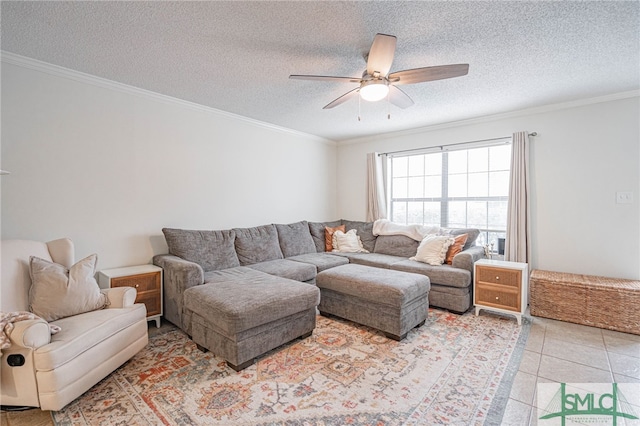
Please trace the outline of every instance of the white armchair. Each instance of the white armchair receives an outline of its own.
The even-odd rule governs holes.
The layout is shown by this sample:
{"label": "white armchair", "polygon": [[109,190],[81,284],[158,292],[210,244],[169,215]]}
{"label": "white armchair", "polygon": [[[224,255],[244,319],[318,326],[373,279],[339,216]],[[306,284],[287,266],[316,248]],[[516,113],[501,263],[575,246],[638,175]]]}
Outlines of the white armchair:
{"label": "white armchair", "polygon": [[[148,342],[148,336],[145,304],[135,304],[136,292],[134,288],[121,287],[103,290],[110,303],[106,308],[60,319],[51,323],[60,326],[62,330],[51,336],[48,323],[43,320],[28,320],[16,322],[10,334],[11,347],[2,351],[0,373],[2,405],[39,407],[43,410],[59,410],[85,392],[145,347]],[[0,304],[1,312],[28,311],[31,281],[29,273],[29,257],[34,256],[63,265],[68,268],[74,264],[74,246],[70,239],[61,239],[46,243],[22,240],[2,240],[0,255],[2,260]]]}

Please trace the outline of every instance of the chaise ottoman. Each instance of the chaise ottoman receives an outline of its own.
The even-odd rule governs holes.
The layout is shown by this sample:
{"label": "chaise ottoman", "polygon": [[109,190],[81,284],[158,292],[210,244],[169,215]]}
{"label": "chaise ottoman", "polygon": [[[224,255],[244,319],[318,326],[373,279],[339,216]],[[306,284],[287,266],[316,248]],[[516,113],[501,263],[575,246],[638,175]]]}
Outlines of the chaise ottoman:
{"label": "chaise ottoman", "polygon": [[218,356],[226,360],[228,365],[238,372],[254,363],[255,358],[279,346],[297,338],[310,336],[316,324],[316,307],[319,301],[320,293],[316,286],[270,275],[256,271],[245,271],[249,268],[237,268],[243,269],[242,273],[228,279],[192,287],[184,292],[184,316],[185,330],[201,350],[208,349]]}
{"label": "chaise ottoman", "polygon": [[321,314],[327,316],[332,315],[381,330],[388,337],[399,341],[406,337],[409,330],[424,323],[428,313],[428,295],[430,288],[429,278],[423,275],[355,264],[347,264],[320,272],[317,276],[316,283],[321,293],[321,299],[318,308]]}

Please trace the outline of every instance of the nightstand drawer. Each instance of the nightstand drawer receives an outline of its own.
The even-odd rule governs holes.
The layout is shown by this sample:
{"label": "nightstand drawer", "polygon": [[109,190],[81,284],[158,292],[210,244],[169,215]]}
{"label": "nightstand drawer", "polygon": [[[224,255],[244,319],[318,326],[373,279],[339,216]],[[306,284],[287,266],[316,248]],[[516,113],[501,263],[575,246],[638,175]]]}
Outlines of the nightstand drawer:
{"label": "nightstand drawer", "polygon": [[139,293],[136,299],[136,303],[141,303],[145,304],[147,312],[147,316],[157,315],[161,314],[161,296],[159,292],[146,292],[142,293]]}
{"label": "nightstand drawer", "polygon": [[138,293],[147,291],[158,290],[160,289],[160,273],[150,273],[133,275],[114,278],[111,279],[111,287],[120,287],[124,286],[133,287],[138,291]]}
{"label": "nightstand drawer", "polygon": [[483,266],[477,270],[477,278],[479,282],[491,283],[510,286],[519,286],[521,282],[521,272],[518,270]]}
{"label": "nightstand drawer", "polygon": [[478,283],[476,286],[475,303],[519,312],[521,310],[520,301],[520,294],[516,287],[512,290],[505,289],[505,287],[501,285],[482,284]]}

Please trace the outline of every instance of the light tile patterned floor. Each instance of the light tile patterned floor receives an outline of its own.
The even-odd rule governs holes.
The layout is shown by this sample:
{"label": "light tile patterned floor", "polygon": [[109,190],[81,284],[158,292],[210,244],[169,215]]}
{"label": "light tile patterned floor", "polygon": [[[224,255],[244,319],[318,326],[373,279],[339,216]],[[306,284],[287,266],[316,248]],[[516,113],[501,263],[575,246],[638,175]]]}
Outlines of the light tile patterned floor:
{"label": "light tile patterned floor", "polygon": [[561,383],[640,383],[640,336],[536,317],[528,317],[532,319],[531,330],[518,372],[515,378],[503,419],[502,425],[537,425],[537,383]]}

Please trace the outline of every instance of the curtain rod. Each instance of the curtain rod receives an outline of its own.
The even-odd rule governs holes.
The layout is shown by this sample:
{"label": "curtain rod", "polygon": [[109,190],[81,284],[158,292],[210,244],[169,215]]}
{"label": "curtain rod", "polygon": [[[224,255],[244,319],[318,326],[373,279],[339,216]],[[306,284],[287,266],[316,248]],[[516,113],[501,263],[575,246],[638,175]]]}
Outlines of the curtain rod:
{"label": "curtain rod", "polygon": [[[385,155],[396,154],[405,152],[418,151],[426,149],[435,148],[440,148],[441,150],[445,147],[456,146],[460,145],[473,144],[483,142],[487,142],[504,139],[510,138],[513,136],[504,136],[506,137],[493,138],[471,141],[442,145],[437,145],[432,147],[411,149],[395,151],[380,153],[377,155]],[[537,136],[537,132],[532,132],[527,135],[532,137]]]}

